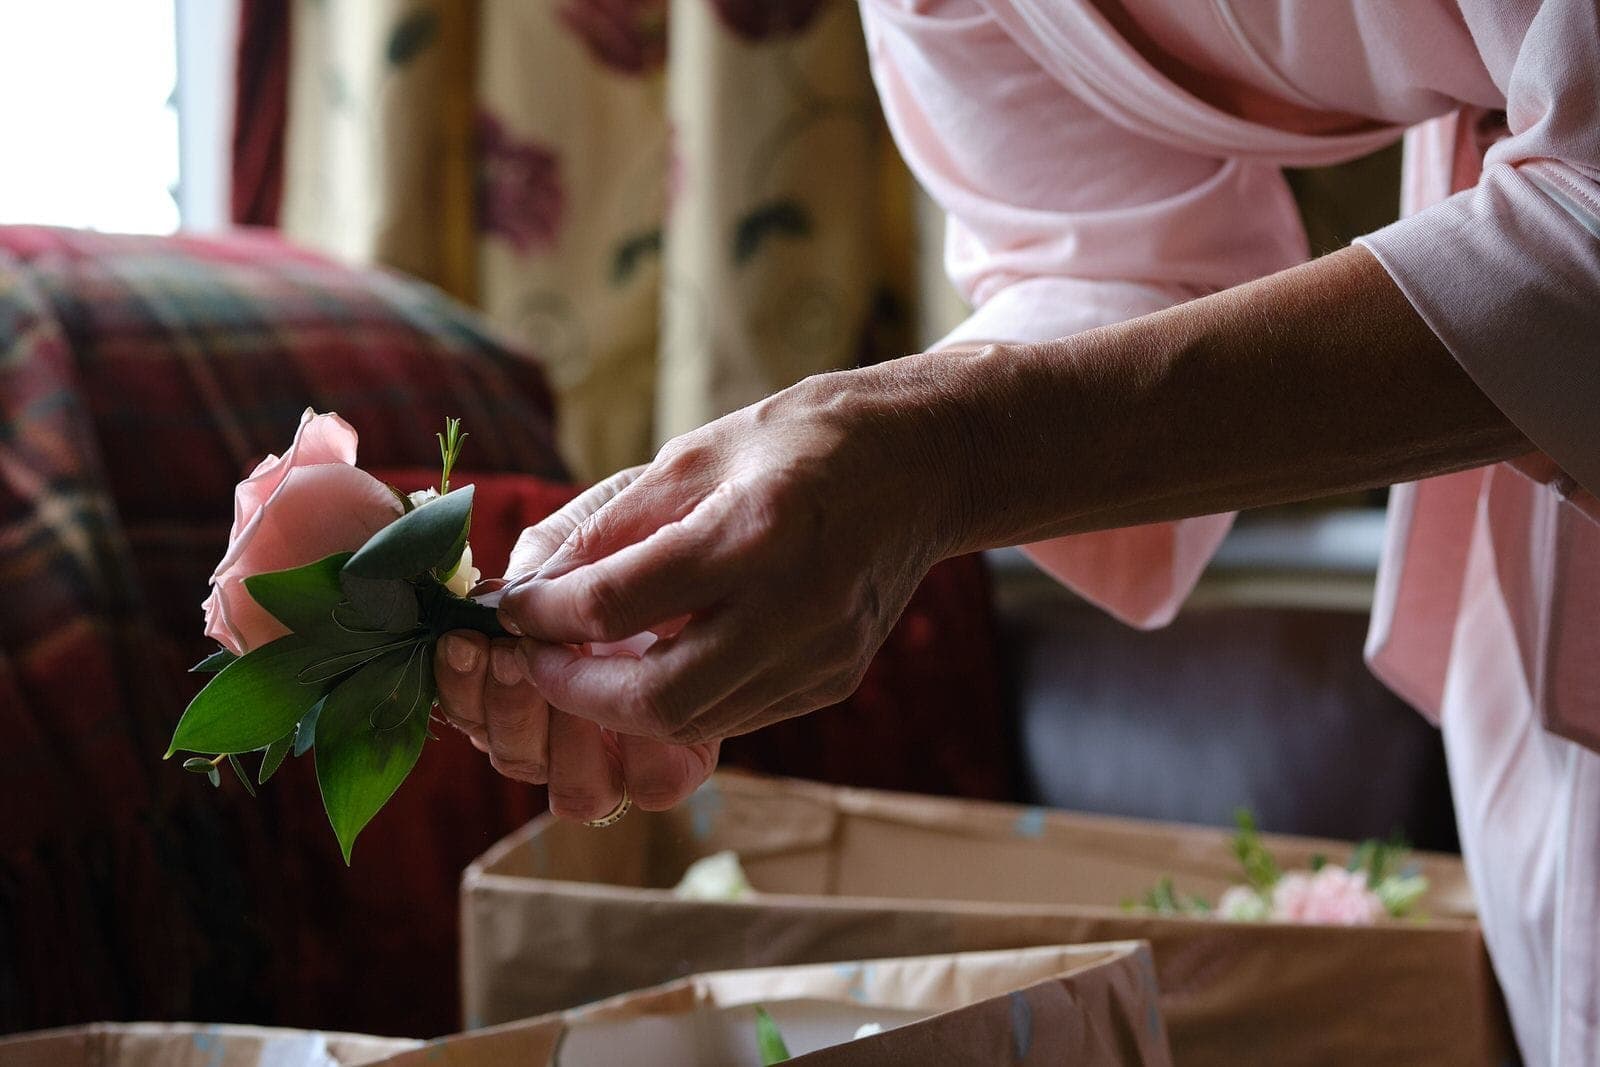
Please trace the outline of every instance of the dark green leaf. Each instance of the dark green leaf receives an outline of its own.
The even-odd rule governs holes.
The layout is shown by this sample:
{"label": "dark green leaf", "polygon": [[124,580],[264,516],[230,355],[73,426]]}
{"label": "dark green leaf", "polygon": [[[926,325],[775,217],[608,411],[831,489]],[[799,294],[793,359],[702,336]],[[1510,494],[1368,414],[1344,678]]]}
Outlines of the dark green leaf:
{"label": "dark green leaf", "polygon": [[182,769],[191,773],[209,775],[215,766],[212,761],[203,757],[191,757],[182,763]]}
{"label": "dark green leaf", "polygon": [[324,699],[312,706],[299,723],[296,730],[293,751],[293,755],[298,758],[302,756],[314,746],[317,721],[326,699]]}
{"label": "dark green leaf", "polygon": [[430,7],[418,7],[405,15],[395,26],[389,37],[386,53],[389,64],[395,67],[403,66],[414,59],[431,45],[438,36],[438,13]]}
{"label": "dark green leaf", "polygon": [[433,641],[418,641],[412,648],[393,700],[381,704],[374,712],[372,725],[378,730],[389,730],[401,725],[415,713],[426,717],[434,699],[435,685],[432,667],[433,659]]}
{"label": "dark green leaf", "polygon": [[323,686],[302,684],[300,674],[308,665],[326,656],[326,651],[308,644],[305,640],[292,634],[245,655],[216,675],[189,704],[175,731],[167,756],[179,750],[212,754],[247,752],[262,748],[284,735],[323,694]]}
{"label": "dark green leaf", "polygon": [[356,837],[384,805],[415,765],[426,735],[427,715],[414,713],[392,729],[377,729],[373,722],[396,717],[390,705],[398,702],[414,649],[389,653],[370,663],[339,685],[328,697],[317,719],[315,753],[318,779],[326,811],[348,864]]}
{"label": "dark green leaf", "polygon": [[344,597],[339,580],[340,571],[352,554],[345,551],[297,568],[253,575],[243,580],[246,589],[254,600],[295,634],[306,636],[338,629],[333,618],[334,609]]}
{"label": "dark green leaf", "polygon": [[346,578],[409,579],[417,577],[434,568],[451,566],[459,555],[459,545],[464,543],[470,523],[474,486],[467,485],[418,507],[377,532],[345,565],[343,573]]}
{"label": "dark green leaf", "polygon": [[788,1061],[792,1057],[774,1020],[764,1007],[757,1006],[756,1011],[756,1026],[758,1045],[763,1067]]}
{"label": "dark green leaf", "polygon": [[386,487],[394,495],[401,506],[402,513],[407,513],[414,509],[415,505],[408,494],[391,484],[385,483]]}
{"label": "dark green leaf", "polygon": [[429,629],[436,633],[444,633],[457,629],[476,630],[492,638],[511,636],[500,624],[496,610],[471,600],[446,593],[427,600],[426,623]]}
{"label": "dark green leaf", "polygon": [[813,229],[812,217],[802,204],[792,199],[781,199],[759,206],[737,222],[734,236],[733,259],[736,264],[744,264],[754,257],[761,247],[771,236],[802,238],[810,235]]}
{"label": "dark green leaf", "polygon": [[416,586],[404,579],[370,579],[343,574],[341,584],[348,598],[333,611],[333,618],[336,625],[349,634],[370,637],[380,643],[415,627],[419,617]]}
{"label": "dark green leaf", "polygon": [[301,681],[308,684],[332,683],[340,677],[388,653],[411,646],[416,641],[415,637],[406,637],[376,646],[337,650],[324,648],[322,657],[307,666],[300,674]]}
{"label": "dark green leaf", "polygon": [[190,668],[190,673],[218,673],[239,657],[231,651],[224,648],[217,651],[206,657]]}
{"label": "dark green leaf", "polygon": [[220,788],[221,782],[220,772],[214,764],[207,773],[208,779],[213,788]]}
{"label": "dark green leaf", "polygon": [[249,777],[237,755],[229,753],[227,760],[247,792],[252,798],[256,795],[254,787],[251,782]]}
{"label": "dark green leaf", "polygon": [[293,746],[299,730],[298,726],[269,745],[263,755],[257,780],[259,784],[265,784],[279,768]]}

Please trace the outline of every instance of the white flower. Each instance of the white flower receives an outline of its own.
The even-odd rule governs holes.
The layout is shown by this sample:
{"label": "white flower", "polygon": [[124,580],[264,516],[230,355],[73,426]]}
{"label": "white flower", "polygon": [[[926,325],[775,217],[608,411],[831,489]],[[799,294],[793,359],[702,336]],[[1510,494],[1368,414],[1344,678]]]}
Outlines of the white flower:
{"label": "white flower", "polygon": [[[473,566],[472,550],[469,542],[465,546],[450,579],[444,583],[447,590],[459,597],[467,597],[471,589],[481,581],[481,572]],[[430,487],[407,494],[413,508],[420,507],[438,499],[440,495],[436,488]]]}
{"label": "white flower", "polygon": [[692,863],[673,892],[680,899],[709,901],[735,901],[747,898],[755,894],[746,877],[735,851],[723,851],[698,860]]}
{"label": "white flower", "polygon": [[454,573],[445,584],[446,588],[456,596],[465,598],[473,587],[477,585],[481,579],[481,572],[474,566],[471,546],[469,541],[465,546]]}
{"label": "white flower", "polygon": [[1271,912],[1271,907],[1266,899],[1255,889],[1244,885],[1235,885],[1226,890],[1218,902],[1216,913],[1222,920],[1242,922],[1258,922],[1266,920]]}

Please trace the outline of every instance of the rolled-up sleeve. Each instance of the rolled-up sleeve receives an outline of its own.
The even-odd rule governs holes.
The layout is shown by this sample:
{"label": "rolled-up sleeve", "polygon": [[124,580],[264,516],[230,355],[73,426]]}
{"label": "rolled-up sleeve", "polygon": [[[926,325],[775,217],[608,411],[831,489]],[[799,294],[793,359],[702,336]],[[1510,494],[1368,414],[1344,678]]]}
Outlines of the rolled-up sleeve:
{"label": "rolled-up sleeve", "polygon": [[1593,3],[1543,3],[1528,21],[1525,5],[1483,3],[1464,5],[1476,38],[1508,43],[1506,137],[1487,153],[1478,183],[1359,241],[1376,256],[1427,323],[1484,392],[1526,436],[1589,493],[1600,493],[1600,12]]}
{"label": "rolled-up sleeve", "polygon": [[[1093,110],[1040,67],[975,0],[862,0],[874,75],[895,140],[920,182],[947,213],[946,264],[952,281],[976,310],[941,343],[1050,340],[1149,313],[1286,268],[1306,258],[1305,238],[1292,199],[1277,168],[1264,163],[1192,154],[1126,130]],[[1231,514],[1074,536],[1026,546],[1037,564],[1085,597],[1133,625],[1158,626],[1171,619],[1231,524]]]}

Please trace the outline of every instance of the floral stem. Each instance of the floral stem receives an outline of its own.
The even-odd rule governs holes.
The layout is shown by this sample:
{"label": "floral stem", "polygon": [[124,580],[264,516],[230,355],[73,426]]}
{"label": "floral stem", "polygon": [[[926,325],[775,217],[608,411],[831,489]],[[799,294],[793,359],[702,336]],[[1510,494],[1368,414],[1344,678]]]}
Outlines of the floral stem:
{"label": "floral stem", "polygon": [[463,444],[468,434],[460,432],[460,418],[447,418],[445,422],[445,432],[437,435],[439,441],[442,461],[442,473],[439,488],[439,492],[441,496],[449,492],[450,478],[460,453]]}

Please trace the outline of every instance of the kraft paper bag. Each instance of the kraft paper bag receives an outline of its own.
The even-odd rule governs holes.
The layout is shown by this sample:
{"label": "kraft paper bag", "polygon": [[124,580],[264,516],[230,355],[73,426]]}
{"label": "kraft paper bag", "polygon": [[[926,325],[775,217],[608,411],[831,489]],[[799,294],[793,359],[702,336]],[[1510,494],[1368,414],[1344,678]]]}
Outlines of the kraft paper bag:
{"label": "kraft paper bag", "polygon": [[[384,1061],[383,1067],[502,1067],[608,1067],[644,1062],[656,1067],[756,1067],[761,1061],[756,1034],[756,1006],[772,1015],[796,1064],[805,1067],[863,1067],[887,1063],[941,1067],[1006,1063],[1020,1066],[1066,1064],[1083,1067],[1169,1067],[1171,1060],[1159,1008],[1148,945],[1117,943],[725,972],[696,976],[570,1011],[443,1040]],[[871,1023],[882,1030],[856,1039],[860,1026]]]}
{"label": "kraft paper bag", "polygon": [[[1150,942],[1175,1061],[1181,1065],[1411,1063],[1499,1066],[1513,1047],[1459,858],[1420,852],[1413,857],[1433,886],[1423,905],[1430,918],[1353,928],[1175,918],[1127,912],[1118,907],[1170,873],[1181,891],[1215,897],[1241,877],[1224,830],[1080,815],[1007,805],[894,794],[723,772],[671,813],[636,813],[604,831],[542,817],[497,844],[464,872],[462,891],[464,1015],[470,1028],[567,1008],[692,973],[724,969],[1124,940]],[[758,896],[739,902],[680,901],[670,891],[693,860],[724,850],[737,851]],[[1346,856],[1348,843],[1263,835],[1285,868],[1309,866],[1313,855]]]}
{"label": "kraft paper bag", "polygon": [[419,1047],[421,1041],[258,1027],[154,1023],[96,1024],[0,1038],[0,1067],[353,1067],[378,1061],[397,1052]]}

